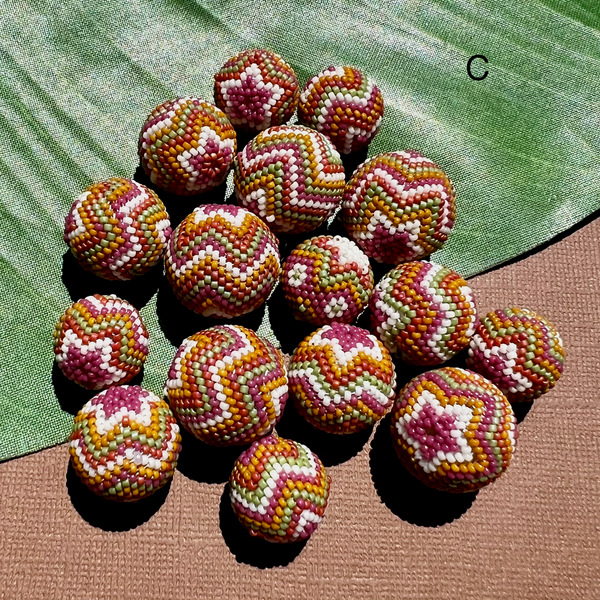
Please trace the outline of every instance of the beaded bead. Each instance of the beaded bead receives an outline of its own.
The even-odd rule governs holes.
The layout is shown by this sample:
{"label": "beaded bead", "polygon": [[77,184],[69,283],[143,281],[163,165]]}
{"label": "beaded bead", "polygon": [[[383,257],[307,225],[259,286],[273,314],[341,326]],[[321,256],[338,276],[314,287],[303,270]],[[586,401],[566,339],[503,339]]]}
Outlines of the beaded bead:
{"label": "beaded bead", "polygon": [[204,316],[219,317],[237,317],[252,311],[264,303],[280,278],[280,258],[277,239],[260,219],[250,212],[237,206],[208,204],[198,207],[180,223],[170,238],[165,255],[166,276],[177,298],[190,309]]}
{"label": "beaded bead", "polygon": [[247,328],[233,325],[220,325],[200,332],[186,339],[179,348],[170,367],[165,389],[170,404],[183,426],[197,438],[209,444],[220,445],[246,444],[270,431],[280,418],[288,398],[288,380],[282,354],[269,342]]}
{"label": "beaded bead", "polygon": [[261,132],[238,153],[234,161],[234,184],[238,203],[247,208],[264,220],[275,233],[305,233],[313,230],[333,214],[340,204],[345,184],[344,168],[339,154],[325,136],[309,128],[298,126],[276,126]]}
{"label": "beaded bead", "polygon": [[334,322],[350,323],[357,319],[367,307],[373,289],[374,281],[373,272],[366,256],[352,241],[340,236],[317,236],[299,244],[292,252],[283,266],[282,285],[284,296],[293,314],[299,319],[319,326]]}
{"label": "beaded bead", "polygon": [[415,261],[401,264],[384,276],[376,286],[370,301],[371,321],[371,331],[376,334],[390,352],[399,356],[406,362],[417,365],[433,366],[448,360],[467,346],[476,326],[476,305],[472,290],[457,272],[432,262]]}
{"label": "beaded bead", "polygon": [[431,487],[450,492],[468,492],[477,490],[497,478],[508,468],[514,451],[517,434],[516,420],[511,406],[504,394],[492,383],[475,373],[464,369],[446,367],[424,373],[411,380],[400,392],[392,410],[391,432],[395,449],[401,461],[413,475]]}
{"label": "beaded bead", "polygon": [[323,519],[329,496],[330,478],[319,458],[304,445],[275,435],[270,435],[254,442],[250,448],[243,452],[235,463],[229,482],[232,507],[238,519],[251,535],[273,542],[289,542],[305,540],[312,534]]}
{"label": "beaded bead", "polygon": [[129,381],[140,372],[148,353],[148,333],[139,313],[131,304],[112,295],[106,296],[97,294],[82,299],[71,305],[60,318],[53,333],[53,343],[56,362],[65,376],[81,386],[94,391]]}
{"label": "beaded bead", "polygon": [[258,132],[272,126],[284,124],[294,115],[298,101],[298,80],[291,66],[275,53],[262,49],[247,50],[229,59],[215,76],[214,96],[216,105],[225,113],[234,127],[244,131]]}
{"label": "beaded bead", "polygon": [[357,151],[367,146],[376,134],[382,121],[384,109],[383,99],[380,90],[364,73],[353,67],[338,67],[330,66],[309,80],[301,93],[298,108],[298,121],[327,135],[339,152],[345,154]]}
{"label": "beaded bead", "polygon": [[163,103],[152,111],[143,125],[139,140],[138,150],[143,170],[153,183],[170,193],[186,196],[205,192],[221,184],[225,179],[236,151],[236,133],[231,123],[220,109],[200,99],[185,97]]}
{"label": "beaded bead", "polygon": [[518,308],[508,308],[491,312],[481,319],[470,342],[467,361],[467,365],[497,385],[511,401],[531,401],[552,389],[564,371],[565,351],[561,337],[552,324],[544,318],[529,310]]}
{"label": "beaded bead", "polygon": [[145,273],[160,261],[171,232],[170,220],[163,203],[154,192],[143,185],[131,180],[122,178],[112,178],[89,186],[74,202],[65,220],[64,239],[76,259],[83,268],[103,278],[111,280],[128,280]]}
{"label": "beaded bead", "polygon": [[395,394],[396,376],[391,357],[381,342],[367,331],[351,325],[334,323],[319,329],[304,340],[294,352],[289,365],[290,391],[297,409],[314,427],[332,433],[342,434],[356,432],[371,426],[385,415],[391,408]]}
{"label": "beaded bead", "polygon": [[359,166],[347,184],[344,193],[340,218],[350,237],[358,243],[368,256],[380,262],[396,265],[400,262],[422,258],[441,248],[451,232],[455,218],[455,189],[447,175],[434,163],[415,151],[408,150],[403,152],[391,152],[378,155]]}
{"label": "beaded bead", "polygon": [[178,425],[167,403],[152,393],[138,386],[119,386],[103,391],[87,402],[75,417],[69,445],[69,451],[75,471],[86,486],[98,495],[117,501],[136,501],[157,491],[170,480],[177,465],[181,439]]}

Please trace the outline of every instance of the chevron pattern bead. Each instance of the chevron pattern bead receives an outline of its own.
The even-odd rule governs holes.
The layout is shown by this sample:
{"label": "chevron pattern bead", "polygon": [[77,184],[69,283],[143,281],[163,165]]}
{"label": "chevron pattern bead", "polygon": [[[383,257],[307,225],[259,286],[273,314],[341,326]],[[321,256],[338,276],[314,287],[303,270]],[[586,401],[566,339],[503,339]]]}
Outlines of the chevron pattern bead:
{"label": "chevron pattern bead", "polygon": [[474,372],[463,369],[446,367],[421,374],[410,381],[399,394],[392,411],[391,429],[394,446],[399,457],[410,472],[429,486],[449,492],[468,492],[477,490],[493,481],[505,472],[509,465],[514,452],[517,435],[516,419],[511,406],[504,394],[493,384]]}
{"label": "chevron pattern bead", "polygon": [[565,359],[564,345],[558,332],[549,321],[530,310],[518,308],[509,308],[490,312],[481,319],[470,342],[467,361],[467,365],[497,385],[507,396],[511,402],[520,401],[531,401],[553,388],[563,372]]}
{"label": "chevron pattern bead", "polygon": [[380,341],[363,329],[347,324],[334,323],[319,329],[304,340],[295,351],[289,365],[290,391],[299,412],[315,427],[331,433],[343,434],[356,432],[372,425],[384,416],[391,408],[395,394],[396,376],[391,356]]}
{"label": "chevron pattern bead", "polygon": [[284,124],[294,115],[298,101],[298,80],[291,66],[278,55],[267,50],[258,49],[245,51],[228,60],[215,76],[214,96],[216,105],[224,112],[235,127],[242,130],[255,132],[264,130],[271,126]]}
{"label": "chevron pattern bead", "polygon": [[269,432],[281,417],[288,395],[288,382],[282,354],[269,342],[261,338],[251,330],[236,325],[220,325],[198,333],[186,339],[178,350],[171,365],[165,389],[170,404],[184,427],[195,436],[206,443],[217,445],[245,444]]}
{"label": "chevron pattern bead", "polygon": [[231,123],[220,109],[198,98],[184,97],[161,104],[152,111],[143,125],[139,140],[138,150],[143,170],[153,183],[170,193],[186,196],[205,192],[221,184],[225,179],[236,151],[236,133]]}
{"label": "chevron pattern bead", "polygon": [[80,478],[94,493],[116,501],[134,501],[152,494],[166,484],[174,474],[180,450],[181,439],[178,426],[168,404],[152,393],[138,386],[119,386],[105,390],[86,403],[75,418],[69,445],[69,451],[74,468]]}
{"label": "chevron pattern bead", "polygon": [[330,478],[318,457],[305,446],[296,442],[271,435],[254,442],[248,450],[244,451],[236,462],[229,481],[232,506],[237,517],[251,534],[275,542],[291,542],[307,539],[315,530],[323,518],[329,496]]}
{"label": "chevron pattern bead", "polygon": [[259,307],[269,296],[280,276],[280,258],[277,239],[260,219],[250,212],[237,206],[208,204],[198,207],[182,221],[170,238],[165,255],[166,276],[176,296],[186,307],[204,316],[224,318],[241,316]]}
{"label": "chevron pattern bead", "polygon": [[89,186],[74,202],[65,220],[64,239],[76,259],[83,268],[101,277],[111,280],[128,280],[147,272],[160,261],[171,233],[170,220],[163,203],[153,191],[132,180],[121,178],[112,178]]}
{"label": "chevron pattern bead", "polygon": [[131,304],[112,295],[106,296],[96,294],[77,301],[66,310],[55,327],[53,338],[53,343],[56,362],[65,376],[85,388],[96,390],[127,382],[140,372],[148,353],[148,333],[139,313]]}
{"label": "chevron pattern bead", "polygon": [[348,154],[366,147],[376,134],[382,121],[384,109],[383,99],[380,90],[365,74],[353,67],[336,67],[330,66],[309,80],[301,93],[298,109],[299,122],[317,130],[329,138],[340,153]]}
{"label": "chevron pattern bead", "polygon": [[399,356],[406,362],[417,365],[432,366],[447,361],[467,346],[476,326],[476,305],[472,290],[464,279],[455,271],[432,262],[416,261],[401,264],[384,276],[376,286],[370,301],[371,319],[371,331],[376,334],[390,352]]}
{"label": "chevron pattern bead", "polygon": [[234,162],[234,184],[238,203],[247,208],[264,220],[275,233],[303,233],[311,231],[323,223],[339,206],[345,185],[343,165],[339,154],[325,136],[308,128],[299,126],[281,126],[270,128],[260,133],[238,153]]}
{"label": "chevron pattern bead", "polygon": [[417,152],[409,150],[404,152],[391,152],[378,155],[359,166],[346,186],[340,213],[340,218],[350,236],[365,252],[368,256],[380,262],[396,265],[401,262],[422,258],[441,248],[448,238],[455,221],[455,192],[453,184],[444,172],[434,163]]}

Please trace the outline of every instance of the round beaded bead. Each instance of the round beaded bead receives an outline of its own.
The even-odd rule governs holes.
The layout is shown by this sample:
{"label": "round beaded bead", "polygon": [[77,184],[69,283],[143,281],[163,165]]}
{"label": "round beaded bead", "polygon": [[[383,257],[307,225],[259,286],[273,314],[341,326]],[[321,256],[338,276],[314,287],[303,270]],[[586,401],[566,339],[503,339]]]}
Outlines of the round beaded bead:
{"label": "round beaded bead", "polygon": [[116,501],[134,501],[152,494],[166,484],[174,474],[180,450],[180,440],[179,427],[167,403],[152,393],[138,386],[119,386],[105,390],[87,402],[75,417],[69,447],[72,463],[78,475],[88,488],[97,494]]}
{"label": "round beaded bead", "polygon": [[347,184],[344,193],[340,218],[350,236],[359,244],[366,254],[377,261],[396,265],[400,262],[422,258],[441,248],[448,237],[455,221],[455,191],[452,183],[444,172],[434,163],[417,152],[411,150],[403,152],[391,152],[378,155],[359,166]]}
{"label": "round beaded bead", "polygon": [[205,192],[221,184],[225,179],[236,151],[236,132],[226,116],[220,109],[200,99],[186,97],[166,102],[156,107],[148,117],[142,128],[138,147],[142,168],[153,183],[171,193],[186,196]]}
{"label": "round beaded bead", "polygon": [[298,109],[299,122],[315,129],[328,136],[339,152],[346,154],[359,150],[367,146],[376,134],[382,121],[384,109],[383,99],[380,90],[365,74],[353,67],[336,67],[330,66],[309,80],[301,93]]}
{"label": "round beaded bead", "polygon": [[77,301],[66,310],[55,327],[53,338],[55,360],[65,376],[86,389],[97,390],[129,381],[140,372],[148,353],[148,333],[139,313],[131,304],[112,295],[106,296],[96,294]]}
{"label": "round beaded bead", "polygon": [[89,186],[74,202],[65,220],[64,240],[69,246],[73,255],[84,269],[109,280],[128,280],[145,273],[158,263],[161,258],[171,231],[169,216],[162,202],[152,190],[132,180],[120,178],[113,178]]}
{"label": "round beaded bead", "polygon": [[470,342],[467,361],[467,365],[497,385],[511,401],[531,401],[545,393],[555,386],[564,369],[565,353],[561,337],[552,324],[544,318],[529,310],[517,308],[492,311],[481,319]]}
{"label": "round beaded bead", "polygon": [[511,406],[507,399],[496,386],[479,375],[464,369],[446,367],[424,373],[411,380],[399,394],[392,410],[391,432],[395,449],[402,462],[412,474],[431,487],[450,492],[467,492],[474,491],[486,485],[501,475],[509,466],[517,437],[516,419]]}
{"label": "round beaded bead", "polygon": [[234,177],[235,191],[239,204],[245,206],[264,220],[275,233],[306,233],[321,225],[339,206],[345,185],[344,170],[340,156],[327,138],[314,130],[299,126],[281,126],[270,128],[260,133],[237,154],[234,163]]}
{"label": "round beaded bead", "polygon": [[205,316],[218,317],[237,317],[252,311],[264,303],[278,281],[280,274],[280,258],[277,239],[260,219],[245,209],[230,205],[204,205],[197,208],[181,222],[170,238],[165,255],[166,276],[177,298],[190,309]]}
{"label": "round beaded bead", "polygon": [[245,51],[228,60],[215,76],[214,96],[216,105],[223,110],[233,125],[241,130],[254,132],[285,123],[294,115],[298,101],[298,80],[291,66],[278,55],[267,50],[258,49]]}
{"label": "round beaded bead", "polygon": [[304,340],[295,351],[289,365],[290,391],[299,412],[314,426],[327,432],[341,434],[356,432],[374,424],[388,412],[392,405],[395,393],[396,375],[390,354],[380,341],[363,329],[347,324],[334,323],[319,329]]}
{"label": "round beaded bead", "polygon": [[251,447],[242,453],[236,462],[229,481],[232,506],[237,517],[252,535],[274,542],[293,542],[307,539],[315,530],[324,517],[330,489],[330,478],[318,457],[305,446],[294,441],[271,435],[254,442]]}
{"label": "round beaded bead", "polygon": [[288,382],[282,354],[270,342],[262,339],[251,330],[236,325],[221,325],[200,332],[186,339],[178,350],[171,365],[165,389],[170,404],[184,427],[196,437],[205,442],[216,445],[246,444],[270,431],[280,418],[288,396]]}
{"label": "round beaded bead", "polygon": [[366,255],[351,241],[340,236],[318,236],[303,242],[293,250],[283,267],[282,282],[284,296],[293,313],[297,318],[320,326],[334,322],[350,323],[357,319],[367,307],[374,285],[373,273]]}
{"label": "round beaded bead", "polygon": [[371,332],[376,333],[389,351],[401,357],[403,361],[417,365],[433,366],[447,361],[468,345],[476,324],[476,306],[472,290],[457,272],[432,262],[415,261],[401,264],[384,276],[376,286],[370,301],[371,319]]}

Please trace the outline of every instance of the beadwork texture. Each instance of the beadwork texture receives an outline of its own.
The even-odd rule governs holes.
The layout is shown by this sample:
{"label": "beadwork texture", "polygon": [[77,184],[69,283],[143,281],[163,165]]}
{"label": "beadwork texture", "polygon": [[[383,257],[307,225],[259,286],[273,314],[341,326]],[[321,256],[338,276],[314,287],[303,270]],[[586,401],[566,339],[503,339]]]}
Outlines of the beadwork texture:
{"label": "beadwork texture", "polygon": [[152,494],[167,483],[174,474],[180,450],[180,440],[179,427],[167,403],[152,393],[138,386],[119,386],[105,390],[87,402],[75,417],[69,447],[72,463],[78,475],[88,488],[97,494],[118,501],[134,501]]}
{"label": "beadwork texture", "polygon": [[470,342],[467,361],[467,365],[494,383],[506,394],[510,401],[531,401],[552,389],[564,370],[565,353],[561,337],[552,324],[532,311],[518,308],[510,308],[491,312],[481,319]]}
{"label": "beadwork texture", "polygon": [[278,55],[267,50],[257,49],[245,51],[228,60],[215,76],[214,96],[216,105],[224,112],[235,127],[245,131],[260,131],[272,126],[284,124],[294,115],[298,101],[298,80],[291,66]]}
{"label": "beadwork texture", "polygon": [[234,184],[238,202],[263,219],[275,233],[305,233],[313,230],[333,214],[340,204],[345,184],[344,168],[339,154],[325,136],[309,128],[298,126],[279,126],[270,128],[260,133],[237,154],[234,163]]}
{"label": "beadwork texture", "polygon": [[237,517],[252,535],[274,542],[290,542],[306,539],[313,533],[323,518],[329,495],[330,478],[318,457],[305,446],[296,442],[271,435],[254,442],[250,448],[243,452],[236,462],[229,481],[232,506]]}
{"label": "beadwork texture", "polygon": [[353,67],[336,67],[330,66],[309,80],[302,91],[298,108],[298,116],[300,123],[307,125],[327,135],[339,152],[346,154],[362,149],[369,144],[377,132],[383,117],[384,107],[383,100],[380,90],[365,74]]}
{"label": "beadwork texture", "polygon": [[318,236],[301,243],[295,248],[287,259],[282,270],[282,285],[284,296],[295,317],[319,326],[334,322],[351,323],[358,318],[367,307],[374,285],[373,273],[367,257],[352,241],[340,236]]}
{"label": "beadwork texture", "polygon": [[128,280],[145,273],[160,261],[171,232],[170,221],[164,205],[155,193],[143,185],[129,179],[112,178],[90,186],[75,200],[65,220],[64,240],[69,246],[73,255],[84,269],[109,280]]}
{"label": "beadwork texture", "polygon": [[477,490],[501,475],[509,466],[515,447],[517,435],[516,420],[511,406],[507,399],[497,387],[476,373],[463,369],[446,367],[421,374],[410,381],[399,394],[392,411],[391,431],[394,445],[399,457],[408,470],[429,486],[451,492],[465,492]]}
{"label": "beadwork texture", "polygon": [[375,287],[370,303],[371,317],[371,331],[378,336],[390,352],[399,356],[407,363],[429,366],[436,365],[448,360],[467,346],[476,326],[476,306],[472,290],[458,273],[446,267],[431,262],[415,261],[402,264],[385,275]]}
{"label": "beadwork texture", "polygon": [[380,262],[396,265],[400,262],[422,258],[441,248],[451,232],[455,218],[455,192],[453,184],[444,172],[434,163],[417,152],[411,150],[403,152],[391,152],[378,155],[359,166],[347,184],[344,193],[340,218],[350,236],[358,243],[368,256]]}
{"label": "beadwork texture", "polygon": [[217,445],[245,444],[267,433],[277,422],[281,416],[288,396],[288,380],[281,352],[251,330],[236,325],[220,325],[198,333],[186,339],[178,350],[170,368],[165,388],[170,404],[180,421],[187,430],[202,441]]}
{"label": "beadwork texture", "polygon": [[396,384],[396,376],[391,357],[381,342],[367,331],[351,325],[334,323],[319,329],[304,340],[295,351],[289,365],[290,391],[297,409],[313,426],[331,433],[344,434],[358,431],[372,425],[385,415],[392,406]]}
{"label": "beadwork texture", "polygon": [[205,316],[218,317],[236,317],[249,312],[260,306],[269,296],[280,276],[280,258],[277,239],[260,219],[250,212],[237,206],[227,205],[204,205],[197,208],[181,222],[170,238],[165,255],[166,276],[177,298],[190,309]]}
{"label": "beadwork texture", "polygon": [[220,109],[200,99],[185,97],[163,103],[154,109],[145,122],[141,132],[138,148],[142,167],[152,182],[171,193],[181,195],[193,195],[205,192],[221,184],[225,179],[236,151],[236,133],[231,123]]}
{"label": "beadwork texture", "polygon": [[140,372],[148,353],[148,333],[139,313],[131,304],[112,295],[106,296],[96,294],[79,300],[69,307],[61,317],[55,328],[53,336],[55,360],[65,376],[85,388],[96,390],[127,382]]}

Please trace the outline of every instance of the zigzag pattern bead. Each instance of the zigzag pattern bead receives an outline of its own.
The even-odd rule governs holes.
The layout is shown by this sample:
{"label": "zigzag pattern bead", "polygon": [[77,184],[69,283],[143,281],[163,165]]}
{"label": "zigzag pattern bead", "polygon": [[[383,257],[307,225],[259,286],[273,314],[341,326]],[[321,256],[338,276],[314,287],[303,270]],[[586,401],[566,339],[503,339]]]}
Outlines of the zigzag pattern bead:
{"label": "zigzag pattern bead", "polygon": [[97,494],[117,501],[134,501],[152,494],[166,484],[174,474],[180,450],[181,439],[178,426],[168,404],[152,393],[138,386],[119,386],[105,390],[86,403],[75,418],[69,445],[71,460],[78,475],[88,488]]}
{"label": "zigzag pattern bead", "polygon": [[219,108],[200,99],[186,97],[162,103],[152,111],[143,125],[139,140],[138,151],[143,169],[152,182],[161,188],[171,193],[184,196],[202,193],[220,185],[225,179],[236,151],[236,132],[226,116]]}
{"label": "zigzag pattern bead", "polygon": [[464,279],[455,271],[432,262],[416,261],[401,264],[384,276],[376,286],[370,301],[371,319],[371,331],[376,334],[390,352],[400,356],[405,362],[417,365],[436,365],[448,360],[467,346],[476,326],[476,305],[472,290]]}
{"label": "zigzag pattern bead", "polygon": [[352,241],[340,236],[317,236],[303,242],[293,250],[283,267],[282,282],[284,296],[293,313],[297,318],[320,326],[334,322],[350,323],[357,319],[367,307],[373,289],[374,281],[373,273],[366,255]]}
{"label": "zigzag pattern bead", "polygon": [[64,312],[56,326],[53,335],[55,360],[65,376],[85,388],[97,390],[129,381],[138,374],[146,359],[148,352],[148,333],[139,313],[131,304],[112,295],[106,296],[96,294],[77,301]]}
{"label": "zigzag pattern bead", "polygon": [[384,107],[382,95],[378,88],[369,78],[356,68],[350,67],[336,67],[330,66],[309,80],[301,93],[298,109],[299,122],[313,128],[329,137],[339,152],[346,154],[359,150],[367,146],[376,134],[383,118]]}
{"label": "zigzag pattern bead", "polygon": [[244,451],[236,462],[229,481],[232,506],[237,517],[252,535],[276,542],[291,542],[306,539],[313,533],[323,518],[329,496],[330,478],[318,457],[305,446],[296,442],[271,435],[254,442],[248,450]]}
{"label": "zigzag pattern bead", "polygon": [[496,386],[479,375],[468,370],[446,367],[421,374],[410,381],[399,394],[392,411],[391,429],[394,446],[399,457],[408,470],[429,486],[449,492],[467,492],[476,490],[486,485],[504,473],[509,465],[514,452],[517,435],[516,419],[511,406],[507,399]]}
{"label": "zigzag pattern bead", "polygon": [[171,365],[165,389],[170,404],[184,427],[195,436],[205,442],[217,445],[245,444],[267,433],[281,417],[288,395],[288,382],[282,354],[267,341],[262,339],[251,330],[236,325],[222,325],[205,330],[186,339],[178,350]]}
{"label": "zigzag pattern bead", "polygon": [[145,273],[160,261],[171,233],[170,220],[163,203],[153,191],[134,181],[122,178],[113,178],[89,186],[74,202],[65,220],[64,240],[79,263],[85,269],[108,280],[128,280]]}
{"label": "zigzag pattern bead", "polygon": [[325,136],[308,128],[299,126],[281,126],[270,128],[260,133],[238,153],[234,162],[234,183],[238,203],[247,208],[264,220],[275,233],[304,233],[315,229],[334,213],[340,203],[344,188],[344,169],[339,154]]}
{"label": "zigzag pattern bead", "polygon": [[346,186],[340,213],[340,218],[351,238],[358,243],[368,256],[380,262],[392,264],[424,257],[441,248],[451,232],[455,218],[455,192],[453,184],[444,172],[434,163],[417,152],[409,150],[404,152],[391,152],[378,155],[359,166]]}
{"label": "zigzag pattern bead", "polygon": [[166,276],[177,298],[190,309],[204,316],[224,318],[241,316],[260,306],[269,296],[280,276],[280,258],[277,239],[260,219],[250,212],[237,206],[208,204],[197,208],[181,222],[170,238],[165,255]]}
{"label": "zigzag pattern bead", "polygon": [[231,123],[239,129],[246,131],[260,131],[269,127],[286,123],[294,114],[298,101],[298,80],[291,66],[278,55],[267,50],[258,49],[245,51],[228,60],[215,76],[214,96],[216,105],[225,112]]}
{"label": "zigzag pattern bead", "polygon": [[564,370],[565,352],[561,337],[552,324],[544,318],[529,310],[517,308],[508,308],[491,312],[481,319],[470,342],[467,361],[467,365],[497,385],[507,396],[511,402],[520,401],[531,401],[552,389]]}
{"label": "zigzag pattern bead", "polygon": [[295,351],[289,365],[290,390],[298,411],[315,427],[333,433],[352,433],[372,425],[384,416],[391,408],[395,394],[396,376],[391,357],[381,342],[367,331],[351,325],[334,323],[330,326],[324,326],[306,338]]}

